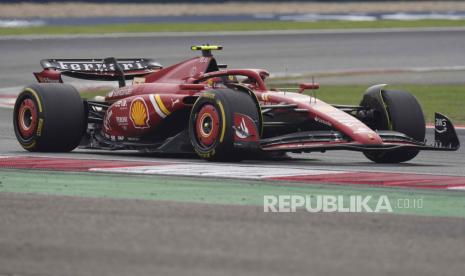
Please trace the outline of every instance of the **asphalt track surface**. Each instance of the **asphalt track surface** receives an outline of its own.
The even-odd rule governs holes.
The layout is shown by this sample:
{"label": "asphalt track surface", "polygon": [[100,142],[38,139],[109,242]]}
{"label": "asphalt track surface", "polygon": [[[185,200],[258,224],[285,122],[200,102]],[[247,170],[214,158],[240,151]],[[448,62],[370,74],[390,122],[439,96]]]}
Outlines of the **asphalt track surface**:
{"label": "asphalt track surface", "polygon": [[[253,207],[130,200],[75,198],[54,196],[11,194],[0,194],[0,274],[31,275],[126,275],[130,274],[195,275],[284,275],[334,274],[357,275],[373,274],[446,275],[461,275],[465,269],[463,261],[465,257],[465,223],[464,219],[391,215],[357,214],[264,214],[261,207]],[[360,68],[384,68],[463,65],[464,32],[421,32],[417,33],[314,35],[196,37],[116,39],[26,40],[9,40],[0,42],[0,82],[2,87],[22,85],[32,80],[31,70],[39,67],[38,60],[44,57],[135,56],[158,57],[161,63],[170,64],[190,56],[187,45],[207,42],[224,44],[228,50],[219,54],[221,62],[243,67],[264,67],[282,73],[284,65],[289,67],[288,72]],[[416,172],[465,176],[464,150],[455,153],[424,152],[411,162],[401,165],[380,165],[369,162],[360,153],[334,152],[323,154],[295,155],[291,161],[262,161],[258,163],[351,170]],[[16,143],[11,125],[11,109],[0,109],[0,155],[28,154]],[[85,152],[80,150],[60,156],[106,159],[156,160],[158,157],[126,152]],[[458,131],[463,142],[464,131]],[[203,162],[195,159],[190,162]]]}
{"label": "asphalt track surface", "polygon": [[465,268],[464,234],[465,226],[463,219],[437,218],[389,215],[343,214],[310,214],[306,213],[282,214],[265,214],[260,207],[249,207],[127,200],[56,197],[30,195],[0,194],[0,274],[11,275],[350,275],[462,275]]}
{"label": "asphalt track surface", "polygon": [[[32,75],[33,70],[40,70],[39,60],[43,58],[82,58],[115,56],[116,57],[143,57],[154,58],[164,65],[169,65],[186,59],[194,55],[189,49],[191,45],[208,43],[224,45],[225,50],[215,53],[219,62],[228,64],[236,68],[266,68],[272,73],[287,74],[334,71],[387,69],[465,66],[465,58],[462,47],[465,43],[465,29],[422,31],[363,31],[354,33],[329,31],[300,33],[255,35],[168,35],[164,36],[159,34],[149,37],[65,38],[51,39],[1,39],[0,48],[0,87],[18,86],[35,80]],[[445,74],[434,79],[443,82],[465,82],[462,74]],[[367,78],[366,83],[378,83],[386,80],[381,74]],[[430,80],[435,76],[429,76],[425,79],[417,75],[404,80],[409,83],[419,78],[424,81]]]}

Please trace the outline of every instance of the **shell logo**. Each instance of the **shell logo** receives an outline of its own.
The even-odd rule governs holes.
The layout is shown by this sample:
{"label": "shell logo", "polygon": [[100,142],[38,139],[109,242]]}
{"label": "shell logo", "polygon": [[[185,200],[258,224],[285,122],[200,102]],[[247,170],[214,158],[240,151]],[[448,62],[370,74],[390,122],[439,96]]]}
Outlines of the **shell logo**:
{"label": "shell logo", "polygon": [[132,101],[130,108],[130,118],[133,123],[135,128],[148,128],[150,127],[149,122],[148,110],[147,106],[142,98],[138,97]]}

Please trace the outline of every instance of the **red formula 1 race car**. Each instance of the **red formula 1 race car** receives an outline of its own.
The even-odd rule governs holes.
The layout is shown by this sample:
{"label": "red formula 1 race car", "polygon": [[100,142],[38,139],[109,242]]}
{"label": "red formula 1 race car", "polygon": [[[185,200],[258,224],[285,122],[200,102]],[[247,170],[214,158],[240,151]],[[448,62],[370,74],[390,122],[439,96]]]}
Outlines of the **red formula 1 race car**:
{"label": "red formula 1 race car", "polygon": [[[70,151],[78,147],[92,149],[123,150],[131,149],[165,153],[195,153],[204,159],[222,161],[236,161],[257,156],[262,153],[344,150],[360,151],[371,161],[383,163],[396,163],[411,160],[422,150],[455,151],[460,145],[454,127],[448,118],[440,114],[436,114],[434,143],[428,146],[425,140],[425,122],[422,110],[415,97],[406,92],[389,90],[383,85],[372,86],[367,90],[358,106],[345,106],[328,104],[314,97],[303,94],[304,90],[319,89],[316,83],[301,83],[299,93],[270,90],[264,82],[269,73],[262,69],[227,69],[226,65],[218,64],[211,50],[222,50],[221,46],[204,45],[191,48],[201,51],[202,55],[165,68],[150,59],[57,59],[41,60],[43,71],[35,74],[39,84],[28,85],[18,97],[14,109],[14,130],[20,145],[30,151],[62,152]],[[62,75],[82,79],[119,81],[119,87],[109,92],[103,100],[83,100],[73,86],[62,83]],[[133,80],[132,85],[125,85],[128,78]]]}

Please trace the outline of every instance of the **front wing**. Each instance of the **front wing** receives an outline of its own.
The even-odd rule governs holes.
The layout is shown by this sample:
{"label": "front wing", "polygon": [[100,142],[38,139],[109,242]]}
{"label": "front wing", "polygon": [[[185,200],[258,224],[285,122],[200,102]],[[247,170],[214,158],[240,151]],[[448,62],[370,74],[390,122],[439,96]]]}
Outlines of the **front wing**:
{"label": "front wing", "polygon": [[331,150],[349,150],[366,152],[367,151],[377,151],[382,150],[389,151],[403,148],[408,149],[447,151],[455,151],[459,149],[460,143],[454,127],[451,121],[445,116],[439,113],[435,113],[435,139],[434,143],[428,145],[426,141],[417,141],[402,133],[394,131],[377,131],[378,135],[382,138],[383,143],[379,145],[366,145],[355,142],[345,135],[338,131],[309,131],[293,133],[281,136],[264,139],[260,141],[262,150],[267,151],[302,152],[322,151]]}

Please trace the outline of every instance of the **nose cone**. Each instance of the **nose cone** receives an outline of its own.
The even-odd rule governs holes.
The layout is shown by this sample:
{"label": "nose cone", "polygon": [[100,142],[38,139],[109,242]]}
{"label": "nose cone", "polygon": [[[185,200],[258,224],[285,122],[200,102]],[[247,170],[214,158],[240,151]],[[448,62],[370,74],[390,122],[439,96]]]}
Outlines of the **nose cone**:
{"label": "nose cone", "polygon": [[381,145],[383,142],[381,137],[375,132],[371,130],[367,131],[369,132],[354,133],[354,137],[353,135],[354,140],[363,144],[376,145]]}

